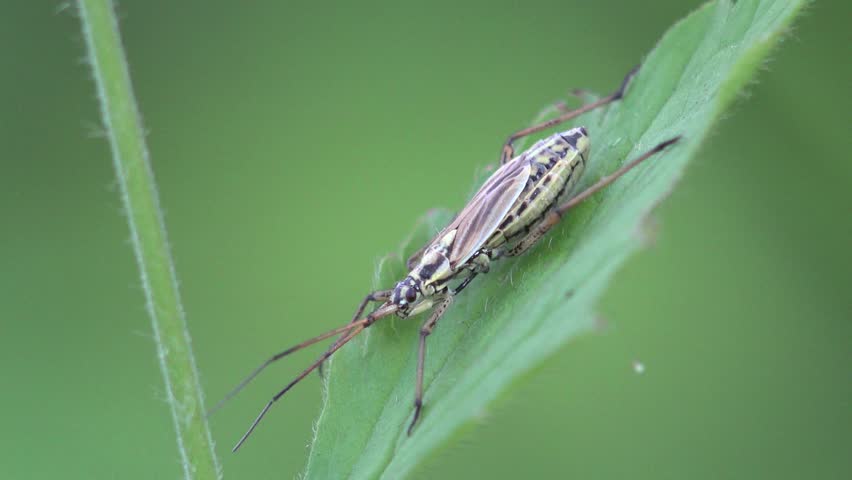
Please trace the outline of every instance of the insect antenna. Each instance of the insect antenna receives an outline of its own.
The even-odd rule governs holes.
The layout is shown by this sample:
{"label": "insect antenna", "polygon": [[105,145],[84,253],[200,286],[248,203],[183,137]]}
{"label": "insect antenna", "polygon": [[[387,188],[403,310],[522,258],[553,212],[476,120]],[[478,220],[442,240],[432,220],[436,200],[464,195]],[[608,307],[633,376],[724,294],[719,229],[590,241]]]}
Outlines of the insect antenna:
{"label": "insect antenna", "polygon": [[[351,323],[346,326],[331,331],[302,343],[271,358],[276,359],[298,349],[334,335],[341,332],[346,331],[343,338],[334,343],[330,349],[320,356],[317,360],[304,370],[281,390],[273,396],[271,400],[265,405],[248,429],[233,448],[231,452],[236,452],[249,437],[275,402],[309,374],[317,368],[338,350],[378,319],[393,314],[398,310],[398,306],[390,303],[386,303],[362,319]],[[260,367],[243,383],[248,383],[255,374],[270,362],[268,361]],[[241,384],[236,390],[245,385]]]}
{"label": "insect antenna", "polygon": [[363,319],[323,333],[318,336],[304,341],[294,346],[272,356],[265,361],[254,370],[232,390],[227,394],[212,408],[207,413],[208,417],[212,415],[222,407],[242,390],[257,376],[268,366],[278,360],[290,354],[312,345],[326,339],[343,332],[347,332],[352,329],[361,325],[367,320]]}

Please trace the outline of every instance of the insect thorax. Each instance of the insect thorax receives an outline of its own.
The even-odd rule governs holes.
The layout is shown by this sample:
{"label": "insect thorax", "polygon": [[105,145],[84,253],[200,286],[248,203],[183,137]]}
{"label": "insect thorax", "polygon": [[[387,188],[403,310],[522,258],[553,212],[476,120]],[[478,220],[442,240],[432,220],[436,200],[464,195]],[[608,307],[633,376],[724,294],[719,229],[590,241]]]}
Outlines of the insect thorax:
{"label": "insect thorax", "polygon": [[417,266],[410,272],[410,276],[419,280],[421,292],[428,297],[444,287],[447,281],[453,277],[454,273],[449,260],[449,250],[452,246],[456,235],[456,230],[450,230],[426,249]]}
{"label": "insect thorax", "polygon": [[417,264],[402,281],[398,282],[393,291],[390,301],[400,306],[403,313],[415,300],[420,300],[424,297],[430,297],[436,293],[445,289],[447,282],[453,278],[455,273],[451,267],[448,257],[449,249],[452,245],[457,231],[451,230],[439,238],[424,251]]}

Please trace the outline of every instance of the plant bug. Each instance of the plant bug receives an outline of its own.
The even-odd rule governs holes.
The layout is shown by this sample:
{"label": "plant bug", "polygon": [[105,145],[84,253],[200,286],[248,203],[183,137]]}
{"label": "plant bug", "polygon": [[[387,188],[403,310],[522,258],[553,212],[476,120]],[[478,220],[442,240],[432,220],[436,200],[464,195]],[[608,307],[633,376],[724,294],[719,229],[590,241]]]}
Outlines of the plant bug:
{"label": "plant bug", "polygon": [[[487,273],[491,262],[501,258],[522,255],[563,218],[566,212],[646,160],[681,139],[677,136],[657,145],[579,193],[573,191],[584,170],[590,151],[590,139],[585,127],[574,128],[548,136],[516,156],[513,144],[516,140],[560,124],[581,114],[621,99],[636,69],[624,78],[617,91],[603,98],[512,134],[503,145],[499,167],[451,222],[407,261],[409,273],[392,288],[369,293],[360,303],[350,323],[303,342],[271,357],[258,367],[218,404],[211,413],[240,391],[266,367],[284,356],[337,335],[342,335],[319,358],[270,399],[232,450],[236,451],[245,442],[275,402],[344,345],[379,319],[392,315],[406,318],[430,311],[420,330],[416,373],[413,416],[406,432],[411,434],[422,412],[423,378],[427,339],[455,297],[479,275]],[[382,302],[375,310],[361,317],[370,302]]]}

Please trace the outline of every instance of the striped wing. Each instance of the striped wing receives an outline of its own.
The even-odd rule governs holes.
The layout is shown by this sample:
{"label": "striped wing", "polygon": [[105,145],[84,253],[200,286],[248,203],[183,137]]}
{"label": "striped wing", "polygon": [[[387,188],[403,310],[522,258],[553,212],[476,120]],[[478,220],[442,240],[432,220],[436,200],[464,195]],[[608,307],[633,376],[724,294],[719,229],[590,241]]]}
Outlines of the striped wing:
{"label": "striped wing", "polygon": [[505,164],[490,177],[461,212],[442,233],[457,229],[456,235],[449,257],[452,269],[464,264],[488,239],[503,220],[525,187],[531,171],[531,165],[524,154]]}

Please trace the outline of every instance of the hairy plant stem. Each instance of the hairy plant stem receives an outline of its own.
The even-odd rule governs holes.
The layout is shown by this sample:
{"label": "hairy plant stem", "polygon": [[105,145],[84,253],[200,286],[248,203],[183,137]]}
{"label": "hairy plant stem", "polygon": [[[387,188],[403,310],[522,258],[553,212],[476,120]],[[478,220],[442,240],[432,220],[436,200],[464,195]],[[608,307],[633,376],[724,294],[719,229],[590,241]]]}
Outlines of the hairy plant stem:
{"label": "hairy plant stem", "polygon": [[104,126],[108,136],[117,178],[130,229],[132,241],[150,316],[168,401],[174,423],[185,479],[222,478],[205,415],[204,404],[171,255],[139,112],[134,97],[128,69],[111,0],[79,0],[78,4],[83,33],[87,44],[89,62],[93,70]]}

